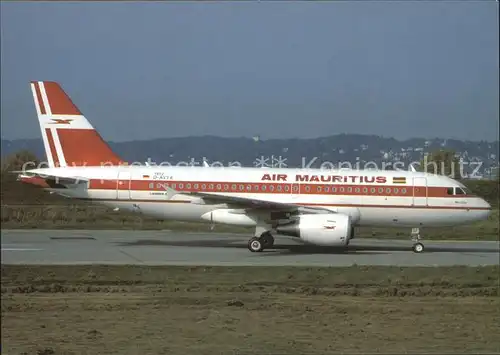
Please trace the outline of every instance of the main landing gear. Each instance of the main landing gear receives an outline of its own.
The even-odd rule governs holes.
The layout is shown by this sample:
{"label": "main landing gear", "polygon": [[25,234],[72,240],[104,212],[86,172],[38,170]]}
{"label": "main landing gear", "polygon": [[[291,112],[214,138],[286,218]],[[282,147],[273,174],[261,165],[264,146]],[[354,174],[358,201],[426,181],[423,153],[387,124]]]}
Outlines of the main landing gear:
{"label": "main landing gear", "polygon": [[274,244],[274,238],[270,232],[266,231],[259,236],[261,237],[254,237],[249,240],[248,245],[248,249],[252,252],[260,252],[264,250],[266,248],[271,248]]}
{"label": "main landing gear", "polygon": [[420,253],[424,251],[424,245],[419,241],[422,239],[420,235],[419,228],[412,228],[411,237],[412,242],[414,243],[412,247],[413,252],[418,253]]}

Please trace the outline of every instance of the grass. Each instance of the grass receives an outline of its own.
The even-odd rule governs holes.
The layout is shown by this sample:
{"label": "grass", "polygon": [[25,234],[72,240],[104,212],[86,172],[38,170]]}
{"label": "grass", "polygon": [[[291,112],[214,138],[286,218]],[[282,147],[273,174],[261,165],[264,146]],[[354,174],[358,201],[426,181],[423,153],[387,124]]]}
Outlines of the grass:
{"label": "grass", "polygon": [[362,353],[475,353],[500,351],[500,340],[496,331],[500,322],[499,267],[402,268],[390,267],[313,268],[283,267],[186,267],[100,266],[8,266],[2,265],[2,351],[9,354],[216,354],[277,354],[319,354],[349,352]]}
{"label": "grass", "polygon": [[[188,223],[158,220],[146,216],[116,212],[103,206],[89,205],[16,205],[12,206],[2,206],[2,228],[9,229],[108,229],[169,230],[184,231],[211,232],[210,225],[201,223]],[[488,220],[474,223],[474,224],[449,228],[426,228],[421,231],[425,239],[482,240],[498,240],[499,230],[499,210],[495,209]],[[374,237],[379,238],[407,238],[410,232],[409,228],[374,228],[362,227],[356,229],[356,236],[360,238]],[[253,230],[249,228],[223,225],[217,225],[212,232],[218,233],[222,232],[251,234]]]}

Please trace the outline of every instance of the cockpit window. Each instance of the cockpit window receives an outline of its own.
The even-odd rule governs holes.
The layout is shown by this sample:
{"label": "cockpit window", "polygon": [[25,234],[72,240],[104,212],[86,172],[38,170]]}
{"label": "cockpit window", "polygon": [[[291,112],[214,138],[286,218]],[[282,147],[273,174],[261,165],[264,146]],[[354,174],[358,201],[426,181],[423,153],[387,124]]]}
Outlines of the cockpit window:
{"label": "cockpit window", "polygon": [[449,187],[451,188],[447,188],[447,194],[451,196],[452,195],[472,195],[472,194],[467,188],[461,187]]}
{"label": "cockpit window", "polygon": [[461,188],[464,193],[464,194],[468,195],[472,195],[471,191],[467,188],[463,187]]}

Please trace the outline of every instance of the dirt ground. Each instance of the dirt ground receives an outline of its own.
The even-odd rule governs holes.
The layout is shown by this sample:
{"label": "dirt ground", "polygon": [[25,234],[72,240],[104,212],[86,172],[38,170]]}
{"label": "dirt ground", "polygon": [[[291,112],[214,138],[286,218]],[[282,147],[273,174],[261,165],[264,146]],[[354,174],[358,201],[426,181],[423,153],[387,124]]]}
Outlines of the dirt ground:
{"label": "dirt ground", "polygon": [[91,266],[2,266],[2,354],[268,354],[409,353],[500,353],[500,338],[497,333],[500,326],[499,267],[413,268],[362,267],[340,268],[187,267]]}

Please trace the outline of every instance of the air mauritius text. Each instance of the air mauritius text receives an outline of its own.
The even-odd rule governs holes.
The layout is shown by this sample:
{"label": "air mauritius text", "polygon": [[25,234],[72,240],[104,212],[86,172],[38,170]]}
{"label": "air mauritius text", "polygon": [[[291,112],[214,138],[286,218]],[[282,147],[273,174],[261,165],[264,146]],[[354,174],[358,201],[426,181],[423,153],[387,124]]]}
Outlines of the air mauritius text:
{"label": "air mauritius text", "polygon": [[387,178],[384,176],[376,176],[354,175],[341,176],[339,175],[320,175],[298,174],[294,176],[290,176],[287,174],[264,174],[260,181],[283,181],[285,182],[290,181],[289,178],[291,179],[295,178],[294,182],[313,182],[346,183],[380,183],[382,184],[387,182]]}

